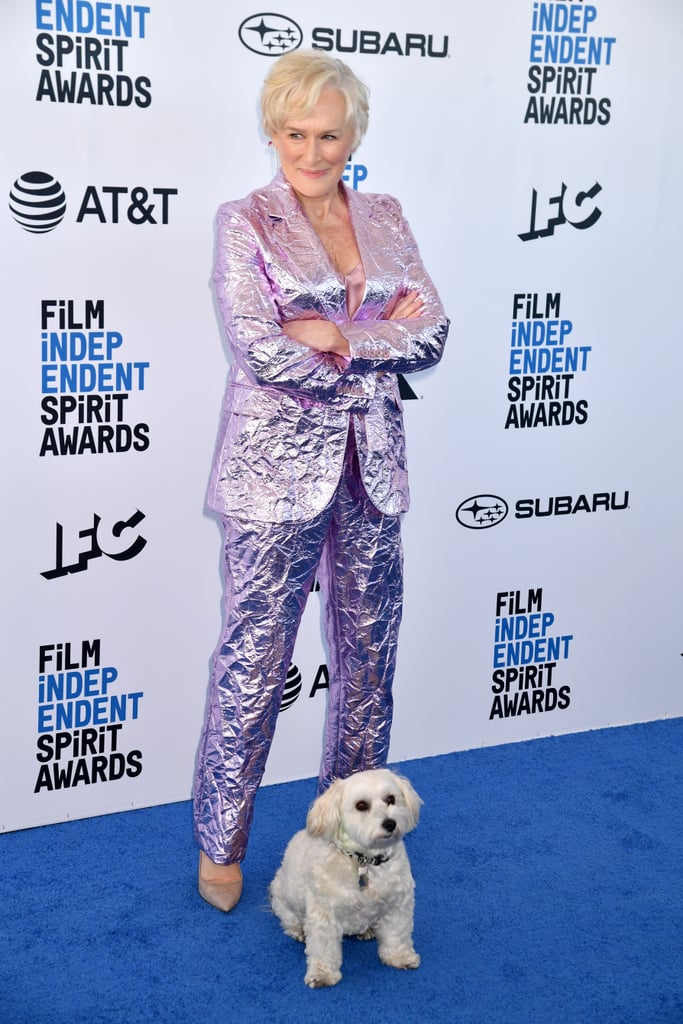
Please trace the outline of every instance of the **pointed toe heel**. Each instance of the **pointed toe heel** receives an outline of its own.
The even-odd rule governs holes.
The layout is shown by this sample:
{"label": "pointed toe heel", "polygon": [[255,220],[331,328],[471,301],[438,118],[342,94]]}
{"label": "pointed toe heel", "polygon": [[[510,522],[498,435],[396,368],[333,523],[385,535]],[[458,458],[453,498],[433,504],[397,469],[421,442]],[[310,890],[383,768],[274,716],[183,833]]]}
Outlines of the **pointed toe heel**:
{"label": "pointed toe heel", "polygon": [[199,894],[207,903],[224,912],[230,912],[239,901],[242,891],[242,880],[229,883],[209,882],[200,877],[198,883]]}
{"label": "pointed toe heel", "polygon": [[240,868],[240,877],[232,881],[223,882],[216,879],[207,879],[202,876],[202,866],[204,862],[212,863],[206,855],[201,852],[200,859],[198,881],[198,893],[207,903],[224,912],[230,912],[239,901],[242,893],[243,881]]}

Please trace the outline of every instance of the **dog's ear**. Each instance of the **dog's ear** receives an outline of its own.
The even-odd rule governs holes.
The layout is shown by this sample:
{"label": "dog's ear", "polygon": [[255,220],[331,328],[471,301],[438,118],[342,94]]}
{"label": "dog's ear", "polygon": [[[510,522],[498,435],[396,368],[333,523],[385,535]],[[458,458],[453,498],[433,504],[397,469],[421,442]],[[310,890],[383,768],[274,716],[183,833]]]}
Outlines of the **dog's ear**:
{"label": "dog's ear", "polygon": [[344,780],[339,779],[334,781],[327,791],[315,800],[308,812],[306,824],[306,829],[309,835],[315,838],[333,838],[337,831],[341,816],[341,799],[343,790]]}
{"label": "dog's ear", "polygon": [[408,813],[409,823],[409,830],[414,829],[418,823],[420,812],[420,808],[423,802],[409,781],[402,776],[396,775],[395,779],[404,801]]}

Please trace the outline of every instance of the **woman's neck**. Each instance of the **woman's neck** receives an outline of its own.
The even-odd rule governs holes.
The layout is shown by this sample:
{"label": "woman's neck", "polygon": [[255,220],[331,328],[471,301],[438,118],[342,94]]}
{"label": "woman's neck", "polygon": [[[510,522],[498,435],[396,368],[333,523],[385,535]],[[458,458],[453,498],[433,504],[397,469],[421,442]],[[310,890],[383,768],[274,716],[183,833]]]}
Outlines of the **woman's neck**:
{"label": "woman's neck", "polygon": [[294,190],[300,204],[311,223],[318,225],[324,225],[328,222],[335,219],[342,213],[345,202],[338,186],[334,192],[325,196],[312,198],[300,194]]}

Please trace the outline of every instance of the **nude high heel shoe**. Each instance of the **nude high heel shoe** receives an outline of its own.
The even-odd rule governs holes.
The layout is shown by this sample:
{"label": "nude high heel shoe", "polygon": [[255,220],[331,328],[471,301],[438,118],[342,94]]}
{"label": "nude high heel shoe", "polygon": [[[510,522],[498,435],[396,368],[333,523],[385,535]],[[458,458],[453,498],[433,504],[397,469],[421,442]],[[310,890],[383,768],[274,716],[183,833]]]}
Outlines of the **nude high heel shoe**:
{"label": "nude high heel shoe", "polygon": [[198,882],[198,890],[201,897],[207,902],[216,908],[224,912],[229,912],[238,902],[241,896],[243,883],[241,869],[236,865],[239,872],[239,877],[231,881],[221,881],[218,877],[210,878],[203,877],[202,868],[207,875],[215,865],[204,852],[200,851]]}

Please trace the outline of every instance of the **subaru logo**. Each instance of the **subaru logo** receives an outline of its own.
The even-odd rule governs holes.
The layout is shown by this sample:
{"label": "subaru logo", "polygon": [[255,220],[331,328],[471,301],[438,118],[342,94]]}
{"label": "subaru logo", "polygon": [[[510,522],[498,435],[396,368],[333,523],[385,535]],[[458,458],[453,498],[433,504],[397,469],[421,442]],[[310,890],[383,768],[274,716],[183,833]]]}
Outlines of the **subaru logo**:
{"label": "subaru logo", "polygon": [[264,13],[250,16],[239,25],[239,37],[242,43],[252,52],[263,55],[276,56],[295,50],[301,45],[303,37],[302,31],[298,24],[288,17],[271,13]]}
{"label": "subaru logo", "polygon": [[468,498],[459,505],[456,511],[456,518],[459,524],[464,527],[477,530],[486,529],[501,523],[508,513],[508,504],[503,498],[493,495],[484,494]]}

